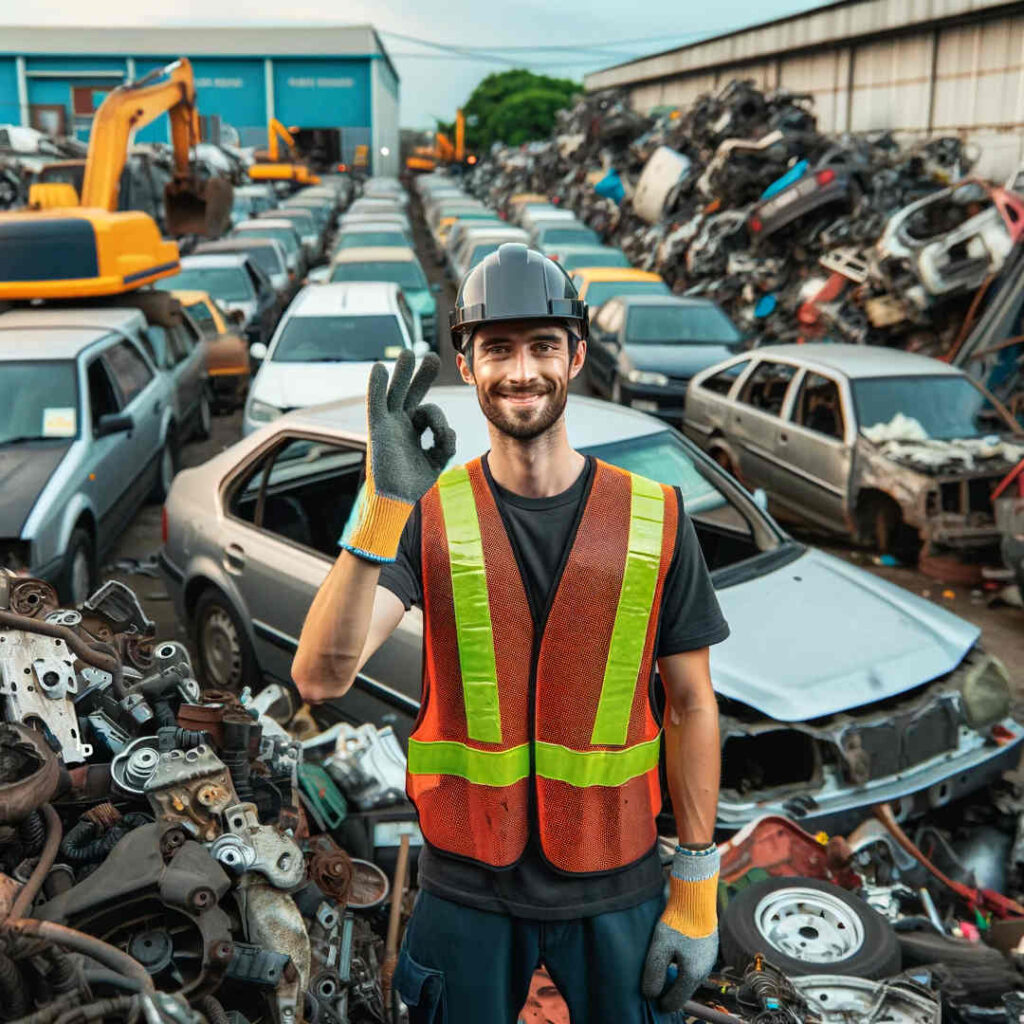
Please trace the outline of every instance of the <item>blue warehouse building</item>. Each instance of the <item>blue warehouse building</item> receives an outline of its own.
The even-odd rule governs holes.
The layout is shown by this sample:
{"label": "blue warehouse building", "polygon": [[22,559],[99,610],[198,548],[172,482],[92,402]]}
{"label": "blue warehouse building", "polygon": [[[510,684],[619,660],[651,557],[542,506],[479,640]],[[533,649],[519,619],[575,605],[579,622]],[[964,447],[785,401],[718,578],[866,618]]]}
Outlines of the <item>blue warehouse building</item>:
{"label": "blue warehouse building", "polygon": [[[87,139],[92,116],[107,91],[122,82],[139,78],[179,56],[188,56],[194,65],[200,114],[216,116],[223,127],[236,129],[241,146],[266,146],[268,118],[275,117],[287,126],[341,129],[343,160],[352,164],[357,146],[368,146],[373,174],[398,174],[398,141],[399,77],[376,31],[370,26],[259,27],[173,27],[143,28],[4,27],[0,34],[0,123],[35,127],[53,134]],[[168,141],[168,119],[162,118],[136,135],[137,142]]]}

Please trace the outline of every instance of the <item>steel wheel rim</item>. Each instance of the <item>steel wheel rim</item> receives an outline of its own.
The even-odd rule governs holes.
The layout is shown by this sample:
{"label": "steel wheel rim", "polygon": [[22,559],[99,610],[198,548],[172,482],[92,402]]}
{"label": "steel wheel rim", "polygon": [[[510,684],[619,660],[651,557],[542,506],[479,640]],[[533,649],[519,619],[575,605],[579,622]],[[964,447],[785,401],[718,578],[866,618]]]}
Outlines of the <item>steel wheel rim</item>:
{"label": "steel wheel rim", "polygon": [[864,943],[863,923],[854,909],[832,894],[809,888],[792,887],[769,893],[758,904],[754,913],[754,923],[760,935],[776,950],[796,960],[811,963],[837,963],[848,959],[860,951]]}
{"label": "steel wheel rim", "polygon": [[70,585],[72,601],[75,605],[83,603],[90,595],[91,583],[91,574],[88,555],[84,548],[80,547],[75,551],[72,561],[70,575]]}
{"label": "steel wheel rim", "polygon": [[226,611],[220,608],[211,608],[207,614],[202,625],[200,638],[204,665],[209,682],[213,683],[217,688],[236,689],[240,688],[242,673],[242,657],[240,640],[235,624]]}

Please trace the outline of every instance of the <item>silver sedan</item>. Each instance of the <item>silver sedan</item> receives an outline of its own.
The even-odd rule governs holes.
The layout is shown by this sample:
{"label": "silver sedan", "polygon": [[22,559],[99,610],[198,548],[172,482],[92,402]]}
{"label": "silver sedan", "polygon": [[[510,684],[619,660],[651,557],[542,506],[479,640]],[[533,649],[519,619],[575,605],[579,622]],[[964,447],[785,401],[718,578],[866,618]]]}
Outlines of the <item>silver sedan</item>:
{"label": "silver sedan", "polygon": [[[738,483],[674,429],[644,413],[573,395],[568,412],[570,440],[580,450],[681,489],[733,635],[712,650],[712,673],[720,704],[724,760],[719,826],[730,831],[765,813],[784,813],[810,826],[838,830],[879,801],[898,801],[904,812],[944,803],[985,784],[1016,762],[1024,732],[1010,717],[1006,670],[977,645],[979,630],[929,602],[788,537]],[[357,399],[288,413],[198,468],[179,472],[166,505],[167,537],[160,559],[178,613],[193,635],[207,684],[235,688],[269,679],[286,682],[307,609],[334,560],[359,495],[365,448],[365,403]],[[413,608],[332,711],[348,720],[390,724],[405,739],[419,707],[422,616]],[[488,436],[473,391],[452,386],[431,391],[457,432],[459,462],[482,453]]]}

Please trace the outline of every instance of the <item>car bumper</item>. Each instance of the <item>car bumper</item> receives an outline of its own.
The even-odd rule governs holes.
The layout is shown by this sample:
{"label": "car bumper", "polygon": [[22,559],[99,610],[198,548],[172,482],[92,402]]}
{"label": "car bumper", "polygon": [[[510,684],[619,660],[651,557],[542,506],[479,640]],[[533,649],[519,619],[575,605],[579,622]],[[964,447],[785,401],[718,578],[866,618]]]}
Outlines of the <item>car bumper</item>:
{"label": "car bumper", "polygon": [[764,814],[776,814],[792,818],[806,830],[843,834],[860,822],[873,805],[884,802],[899,804],[899,817],[910,816],[945,805],[986,786],[1017,765],[1024,740],[1024,729],[1012,719],[1007,719],[999,724],[1009,738],[998,746],[987,737],[970,731],[964,735],[957,749],[937,756],[903,771],[856,786],[829,779],[817,790],[747,801],[719,797],[716,827],[725,832],[734,832]]}
{"label": "car bumper", "polygon": [[621,381],[622,403],[640,411],[677,423],[682,421],[685,406],[686,384],[674,383],[664,386],[654,386],[635,384]]}
{"label": "car bumper", "polygon": [[244,400],[250,379],[250,373],[227,373],[223,374],[211,373],[209,377],[210,386],[216,402],[233,405]]}

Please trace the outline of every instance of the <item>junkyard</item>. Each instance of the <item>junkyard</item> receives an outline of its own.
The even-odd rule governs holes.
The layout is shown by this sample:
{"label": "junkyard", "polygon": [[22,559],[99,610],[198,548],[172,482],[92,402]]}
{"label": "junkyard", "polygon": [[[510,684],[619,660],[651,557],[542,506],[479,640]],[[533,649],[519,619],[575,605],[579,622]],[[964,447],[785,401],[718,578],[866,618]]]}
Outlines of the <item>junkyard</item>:
{"label": "junkyard", "polygon": [[[444,124],[405,129],[411,36],[369,26],[54,28],[11,25],[0,51],[0,1021],[45,1024],[491,1024],[506,987],[510,1024],[626,1022],[974,1024],[1024,1021],[1024,124],[1008,93],[1019,92],[1024,16],[1012,2],[849,0],[778,17],[749,9],[742,25],[671,49],[642,42],[638,57],[606,58],[520,132],[494,80],[529,74],[519,49],[495,47],[497,68]],[[535,562],[512,508],[555,524],[564,488],[516,491],[500,476],[488,365],[520,375],[568,350],[565,419],[556,421],[587,482],[547,597],[536,598]],[[688,537],[722,628],[696,622],[688,646],[658,612],[669,604]],[[352,620],[372,579],[348,689],[309,669],[322,620]],[[546,313],[497,315],[503,298],[472,283],[513,260],[544,268]],[[675,657],[703,651],[714,733],[682,732]],[[405,414],[420,462],[408,462],[380,417]],[[684,938],[649,992],[653,952],[670,927]],[[569,328],[540,336],[514,369],[515,324]],[[616,891],[614,878],[653,872],[655,896]],[[590,930],[574,962],[557,946],[577,925]],[[611,480],[625,480],[624,519],[614,519]],[[652,793],[650,843],[634,807]],[[679,738],[717,736],[709,759]],[[613,591],[611,613],[580,611]],[[625,916],[658,905],[638,932]]]}

